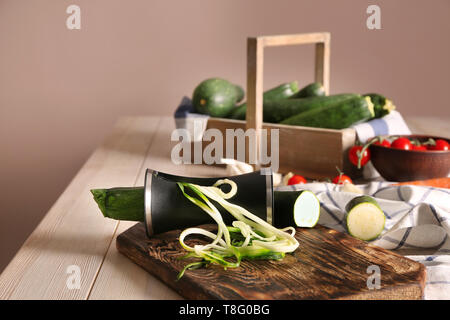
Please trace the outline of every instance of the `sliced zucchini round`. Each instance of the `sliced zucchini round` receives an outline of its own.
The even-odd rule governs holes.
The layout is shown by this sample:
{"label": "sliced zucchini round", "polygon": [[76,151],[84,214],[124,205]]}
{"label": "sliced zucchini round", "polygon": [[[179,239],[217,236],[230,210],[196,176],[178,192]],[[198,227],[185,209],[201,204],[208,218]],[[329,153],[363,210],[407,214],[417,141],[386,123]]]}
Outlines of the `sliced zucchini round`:
{"label": "sliced zucchini round", "polygon": [[375,239],[381,234],[384,229],[385,221],[385,215],[375,199],[365,195],[363,196],[359,196],[351,200],[346,206],[347,213],[346,218],[347,227],[349,234],[356,238],[367,241]]}
{"label": "sliced zucchini round", "polygon": [[320,203],[319,201],[313,192],[305,190],[298,191],[274,191],[274,225],[279,228],[282,228],[290,226],[305,227],[314,227],[318,221],[320,214]]}
{"label": "sliced zucchini round", "polygon": [[294,216],[294,221],[296,226],[301,227],[314,227],[317,223],[319,219],[320,215],[320,202],[317,198],[314,193],[306,190],[304,190],[298,197],[294,204],[294,210],[293,208]]}

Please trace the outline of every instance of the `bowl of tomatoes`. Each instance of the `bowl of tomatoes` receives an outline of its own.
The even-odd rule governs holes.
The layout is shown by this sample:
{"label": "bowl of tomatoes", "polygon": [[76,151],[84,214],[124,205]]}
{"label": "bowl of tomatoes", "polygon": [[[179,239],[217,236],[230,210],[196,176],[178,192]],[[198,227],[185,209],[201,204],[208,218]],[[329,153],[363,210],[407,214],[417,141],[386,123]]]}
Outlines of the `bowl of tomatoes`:
{"label": "bowl of tomatoes", "polygon": [[450,175],[450,139],[439,137],[433,137],[421,135],[404,135],[402,136],[396,136],[378,137],[375,142],[372,142],[368,148],[368,156],[373,165],[383,178],[389,181],[409,181],[431,179],[435,178],[446,177]]}

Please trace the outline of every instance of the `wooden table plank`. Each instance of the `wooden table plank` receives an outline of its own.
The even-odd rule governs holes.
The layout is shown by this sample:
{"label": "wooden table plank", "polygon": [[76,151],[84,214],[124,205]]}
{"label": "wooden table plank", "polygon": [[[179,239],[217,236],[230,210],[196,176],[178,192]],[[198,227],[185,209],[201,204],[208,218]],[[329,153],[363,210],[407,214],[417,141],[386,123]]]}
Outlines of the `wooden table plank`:
{"label": "wooden table plank", "polygon": [[131,227],[136,222],[129,222],[121,221],[116,232],[112,243],[108,250],[105,260],[94,284],[91,293],[87,298],[93,300],[113,300],[117,299],[126,300],[133,300],[152,299],[156,300],[167,299],[182,299],[177,293],[169,288],[163,283],[121,254],[116,250],[116,236]]}
{"label": "wooden table plank", "polygon": [[413,134],[422,134],[434,136],[439,136],[443,137],[450,138],[450,117],[440,117],[442,118],[432,117],[416,116],[414,117],[406,117],[405,120]]}
{"label": "wooden table plank", "polygon": [[[128,229],[135,223],[129,222],[120,222],[119,226],[115,234],[113,242],[109,249],[103,265],[93,289],[89,299],[177,299],[181,298],[177,293],[157,279],[136,265],[117,251],[115,243],[117,235]],[[154,142],[146,158],[144,166],[140,174],[142,181],[138,184],[142,185],[145,168],[152,168],[158,170],[181,175],[204,176],[219,176],[226,173],[223,169],[212,166],[195,166],[191,165],[179,166],[174,165],[170,160],[170,151],[173,144],[169,143],[170,134],[174,127],[174,121],[170,118],[164,118]],[[411,129],[415,132],[423,132],[432,134],[432,123],[436,124],[436,118],[435,121],[427,121],[426,127],[421,127],[417,125],[413,125]],[[441,129],[447,125],[446,119],[437,121]],[[412,118],[412,124],[420,123],[420,119]]]}
{"label": "wooden table plank", "polygon": [[[0,299],[85,299],[90,291],[111,241],[118,222],[104,220],[98,212],[89,190],[99,186],[108,187],[133,184],[138,177],[147,151],[160,118],[123,118],[119,120],[113,132],[100,148],[96,150],[69,185],[0,276]],[[80,268],[80,289],[69,289],[66,283],[70,276],[67,271],[71,264]]]}
{"label": "wooden table plank", "polygon": [[[102,267],[100,271],[91,293],[88,299],[180,299],[181,297],[174,291],[144,270],[119,253],[116,248],[114,239],[112,244],[109,249]],[[175,143],[171,143],[170,138],[172,131],[175,127],[173,118],[166,117],[162,119],[161,124],[146,158],[138,179],[137,185],[143,185],[145,169],[149,168],[169,173],[190,176],[222,176],[226,174],[225,169],[217,166],[195,165],[176,165],[171,161],[170,156],[172,148]],[[133,222],[120,222],[114,238],[134,224]],[[97,210],[94,214],[100,214]]]}
{"label": "wooden table plank", "polygon": [[[117,235],[133,224],[125,222],[120,223],[102,218],[89,193],[89,188],[142,184],[144,169],[148,167],[177,174],[197,176],[219,176],[225,174],[224,169],[213,166],[197,166],[193,165],[177,166],[170,161],[170,152],[172,145],[169,136],[174,127],[173,118],[145,117],[121,118],[112,134],[92,155],[23,246],[0,276],[0,299],[87,299],[157,299],[180,298],[177,294],[117,252],[114,241]],[[413,132],[450,137],[450,122],[448,117],[406,117],[407,122]],[[81,271],[81,289],[68,290],[66,283],[69,276],[66,272],[69,265],[78,265]]]}

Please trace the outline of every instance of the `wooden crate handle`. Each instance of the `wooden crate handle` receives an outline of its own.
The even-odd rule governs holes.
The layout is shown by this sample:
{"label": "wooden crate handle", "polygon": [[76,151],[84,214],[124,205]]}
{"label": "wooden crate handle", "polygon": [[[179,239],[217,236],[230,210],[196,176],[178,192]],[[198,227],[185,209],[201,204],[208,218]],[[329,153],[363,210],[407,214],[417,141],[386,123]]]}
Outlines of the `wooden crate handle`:
{"label": "wooden crate handle", "polygon": [[[253,148],[253,159],[258,159],[260,141],[260,132],[262,128],[263,118],[263,71],[264,47],[310,44],[315,44],[315,81],[323,84],[326,94],[329,94],[330,62],[330,33],[326,32],[320,33],[310,33],[286,35],[251,37],[247,38],[247,100],[246,123],[246,129],[255,129],[256,134],[255,141],[255,145]],[[257,169],[260,166],[256,164]]]}

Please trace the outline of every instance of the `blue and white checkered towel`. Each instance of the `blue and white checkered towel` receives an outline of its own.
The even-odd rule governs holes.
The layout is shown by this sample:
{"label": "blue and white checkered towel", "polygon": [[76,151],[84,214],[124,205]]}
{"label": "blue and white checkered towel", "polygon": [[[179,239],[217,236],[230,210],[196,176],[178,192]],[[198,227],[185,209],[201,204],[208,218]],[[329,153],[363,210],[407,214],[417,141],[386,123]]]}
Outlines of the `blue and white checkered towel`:
{"label": "blue and white checkered towel", "polygon": [[[450,299],[450,190],[430,187],[416,186],[394,186],[387,182],[374,182],[357,186],[366,194],[375,197],[386,216],[385,229],[378,239],[370,243],[386,249],[395,250],[406,249],[399,252],[406,256],[425,265],[427,270],[427,275],[425,291],[425,299]],[[275,189],[281,191],[306,189],[314,192],[318,197],[321,203],[321,215],[318,223],[345,233],[345,205],[358,194],[341,191],[342,186],[326,183],[309,183],[304,185],[284,186]]]}

